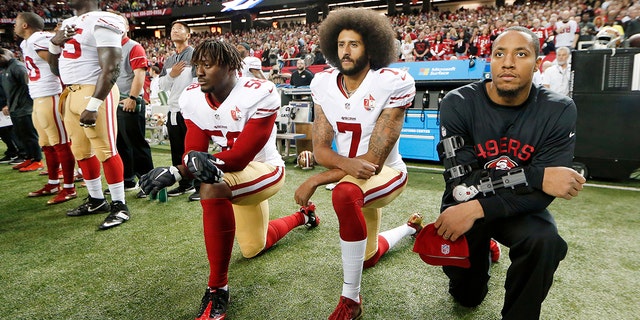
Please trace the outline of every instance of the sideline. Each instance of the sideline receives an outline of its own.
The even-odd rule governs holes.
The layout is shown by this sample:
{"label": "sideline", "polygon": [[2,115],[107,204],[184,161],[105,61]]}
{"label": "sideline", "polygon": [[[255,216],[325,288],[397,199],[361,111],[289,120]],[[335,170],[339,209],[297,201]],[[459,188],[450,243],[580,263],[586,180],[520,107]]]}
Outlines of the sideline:
{"label": "sideline", "polygon": [[[631,191],[640,192],[640,188],[634,187],[617,186],[613,185],[599,184],[589,183],[585,183],[584,186],[599,188],[610,189],[620,190]],[[423,170],[441,172],[443,171],[443,169],[438,167],[419,166],[407,165],[407,168]]]}

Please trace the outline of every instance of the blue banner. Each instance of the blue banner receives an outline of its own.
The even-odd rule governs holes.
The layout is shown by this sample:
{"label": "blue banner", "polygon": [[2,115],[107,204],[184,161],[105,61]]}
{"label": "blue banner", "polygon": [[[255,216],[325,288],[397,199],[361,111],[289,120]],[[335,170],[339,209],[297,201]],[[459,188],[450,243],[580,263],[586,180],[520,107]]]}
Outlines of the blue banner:
{"label": "blue banner", "polygon": [[471,68],[470,65],[470,60],[456,60],[434,61],[408,62],[402,62],[392,63],[390,67],[402,69],[406,71],[417,81],[448,80],[477,80],[484,79],[489,66],[487,62],[481,59],[476,59]]}

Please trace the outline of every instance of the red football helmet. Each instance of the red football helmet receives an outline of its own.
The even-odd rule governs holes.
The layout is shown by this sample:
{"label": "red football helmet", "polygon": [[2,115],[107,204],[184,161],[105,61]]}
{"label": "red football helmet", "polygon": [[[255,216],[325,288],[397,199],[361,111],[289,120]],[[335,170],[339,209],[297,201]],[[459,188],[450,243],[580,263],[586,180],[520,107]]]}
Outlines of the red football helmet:
{"label": "red football helmet", "polygon": [[313,153],[310,151],[306,150],[299,153],[297,159],[297,166],[303,169],[304,170],[309,170],[314,168],[314,164],[315,164]]}

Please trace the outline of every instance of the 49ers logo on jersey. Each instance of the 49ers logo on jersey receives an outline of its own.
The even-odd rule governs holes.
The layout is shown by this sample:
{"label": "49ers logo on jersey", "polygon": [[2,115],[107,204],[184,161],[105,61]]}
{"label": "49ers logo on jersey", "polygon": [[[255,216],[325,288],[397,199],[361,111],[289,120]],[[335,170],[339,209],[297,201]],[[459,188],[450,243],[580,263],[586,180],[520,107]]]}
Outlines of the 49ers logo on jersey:
{"label": "49ers logo on jersey", "polygon": [[375,107],[375,101],[374,97],[370,94],[369,93],[369,97],[364,99],[363,105],[364,105],[365,110],[370,111],[372,111]]}
{"label": "49ers logo on jersey", "polygon": [[501,170],[507,171],[516,167],[518,167],[517,163],[512,160],[507,156],[501,156],[501,157],[491,161],[485,164],[484,168],[486,169],[490,169]]}
{"label": "49ers logo on jersey", "polygon": [[238,121],[243,118],[243,115],[239,108],[236,105],[235,110],[231,110],[231,117],[232,117],[234,121]]}

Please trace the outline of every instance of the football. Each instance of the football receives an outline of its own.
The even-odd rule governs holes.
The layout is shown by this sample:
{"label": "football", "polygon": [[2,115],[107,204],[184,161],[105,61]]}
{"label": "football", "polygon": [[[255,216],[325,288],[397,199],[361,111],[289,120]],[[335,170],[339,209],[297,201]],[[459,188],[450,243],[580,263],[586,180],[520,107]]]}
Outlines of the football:
{"label": "football", "polygon": [[315,163],[313,153],[310,151],[307,150],[300,152],[297,158],[297,166],[304,170],[309,170],[314,168]]}

